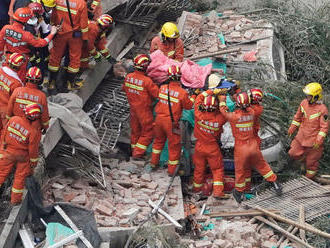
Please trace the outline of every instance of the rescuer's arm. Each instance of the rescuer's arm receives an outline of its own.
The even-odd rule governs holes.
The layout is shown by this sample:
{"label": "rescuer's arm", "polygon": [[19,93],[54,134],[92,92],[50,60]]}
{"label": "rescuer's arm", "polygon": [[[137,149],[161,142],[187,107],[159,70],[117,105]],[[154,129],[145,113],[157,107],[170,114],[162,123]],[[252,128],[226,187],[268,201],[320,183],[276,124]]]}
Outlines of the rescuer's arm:
{"label": "rescuer's arm", "polygon": [[301,124],[303,117],[302,107],[302,103],[301,103],[296,113],[290,126],[288,130],[288,135],[290,136],[294,135],[293,134]]}

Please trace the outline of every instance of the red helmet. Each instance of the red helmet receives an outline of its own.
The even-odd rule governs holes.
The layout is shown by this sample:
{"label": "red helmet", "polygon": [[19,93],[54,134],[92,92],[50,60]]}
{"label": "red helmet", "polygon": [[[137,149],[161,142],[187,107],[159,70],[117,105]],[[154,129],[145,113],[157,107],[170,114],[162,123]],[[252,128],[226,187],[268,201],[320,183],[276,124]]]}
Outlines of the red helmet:
{"label": "red helmet", "polygon": [[257,103],[261,102],[264,94],[263,94],[262,90],[255,88],[254,89],[250,89],[248,92],[251,98],[251,102],[253,103]]}
{"label": "red helmet", "polygon": [[41,70],[37,67],[30,67],[26,75],[26,79],[29,80],[36,81],[40,81],[42,79],[42,75]]}
{"label": "red helmet", "polygon": [[21,67],[25,61],[25,59],[24,55],[17,53],[13,53],[9,56],[8,63],[11,65],[17,67]]}
{"label": "red helmet", "polygon": [[28,21],[32,16],[33,15],[32,10],[28,7],[23,7],[25,8],[20,8],[16,10],[13,16],[13,19],[19,22],[24,23],[28,22]]}
{"label": "red helmet", "polygon": [[242,108],[246,108],[250,105],[251,101],[251,99],[249,95],[248,96],[247,92],[242,92],[238,94],[236,99],[236,103],[238,107]]}
{"label": "red helmet", "polygon": [[38,119],[40,119],[42,110],[40,105],[36,103],[34,103],[25,106],[24,111],[26,118],[32,121],[34,121]]}
{"label": "red helmet", "polygon": [[42,15],[44,13],[44,9],[42,5],[40,3],[36,2],[33,2],[29,4],[28,7],[30,8],[34,15]]}
{"label": "red helmet", "polygon": [[151,61],[148,55],[144,54],[140,54],[136,56],[133,61],[134,65],[135,68],[141,70],[146,71],[146,70],[149,65]]}
{"label": "red helmet", "polygon": [[168,73],[169,79],[177,81],[179,81],[181,76],[181,72],[180,67],[176,65],[173,65],[168,68]]}
{"label": "red helmet", "polygon": [[208,96],[204,98],[203,107],[204,110],[210,112],[211,112],[215,111],[218,107],[218,102],[215,96],[211,95],[208,95]]}
{"label": "red helmet", "polygon": [[112,25],[114,21],[112,17],[111,16],[107,14],[104,14],[100,16],[97,20],[97,21],[103,28],[107,28],[111,26]]}

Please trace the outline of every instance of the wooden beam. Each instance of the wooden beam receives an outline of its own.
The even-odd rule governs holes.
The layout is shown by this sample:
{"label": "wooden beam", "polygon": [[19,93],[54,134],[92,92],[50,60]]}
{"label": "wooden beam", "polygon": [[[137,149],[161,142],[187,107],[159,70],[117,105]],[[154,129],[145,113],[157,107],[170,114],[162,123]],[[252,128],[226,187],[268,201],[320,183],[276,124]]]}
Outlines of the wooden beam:
{"label": "wooden beam", "polygon": [[[301,224],[305,224],[305,210],[304,205],[300,205],[299,214],[299,223]],[[299,231],[300,237],[302,240],[306,242],[306,235],[305,230],[301,229]]]}
{"label": "wooden beam", "polygon": [[202,59],[202,58],[211,57],[219,55],[222,55],[231,53],[235,53],[240,52],[241,49],[239,48],[233,48],[235,49],[230,49],[222,50],[217,52],[211,53],[209,53],[198,55],[187,59],[193,60]]}
{"label": "wooden beam", "polygon": [[[245,210],[247,211],[243,211],[227,212],[214,212],[216,213],[205,214],[206,216],[215,217],[227,217],[244,216],[258,216],[263,215],[265,214],[261,211],[257,210]],[[277,210],[269,210],[270,212],[275,213],[279,213],[279,211]]]}

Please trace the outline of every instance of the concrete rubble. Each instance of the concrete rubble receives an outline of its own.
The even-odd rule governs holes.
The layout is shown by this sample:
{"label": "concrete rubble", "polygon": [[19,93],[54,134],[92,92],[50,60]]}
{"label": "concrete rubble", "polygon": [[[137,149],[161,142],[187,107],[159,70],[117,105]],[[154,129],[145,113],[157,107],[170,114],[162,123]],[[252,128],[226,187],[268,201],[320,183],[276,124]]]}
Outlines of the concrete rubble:
{"label": "concrete rubble", "polygon": [[[132,162],[126,162],[118,163],[118,160],[109,160],[107,165],[111,167],[111,171],[108,167],[105,171],[107,184],[107,190],[102,190],[93,184],[82,178],[76,179],[69,178],[62,175],[52,178],[43,191],[45,205],[53,204],[55,202],[65,202],[82,207],[93,210],[95,215],[96,221],[99,227],[128,227],[137,225],[148,216],[151,209],[148,203],[149,198],[154,202],[157,202],[165,191],[169,180],[165,170],[160,170],[151,174],[145,174],[142,167]],[[176,219],[180,219],[181,216],[175,213],[182,212],[182,216],[183,214],[182,195],[176,193],[179,189],[171,189],[162,208],[165,212],[166,211]],[[159,224],[169,223],[160,215],[158,219]],[[182,208],[179,212],[177,208]],[[176,184],[176,187],[182,184]]]}

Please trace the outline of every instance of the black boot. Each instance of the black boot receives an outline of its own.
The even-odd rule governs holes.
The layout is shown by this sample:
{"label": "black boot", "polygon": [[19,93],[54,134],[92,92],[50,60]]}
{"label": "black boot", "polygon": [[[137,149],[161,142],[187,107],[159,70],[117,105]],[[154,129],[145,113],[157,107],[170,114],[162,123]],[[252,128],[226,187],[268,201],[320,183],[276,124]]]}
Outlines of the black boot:
{"label": "black boot", "polygon": [[78,90],[83,86],[84,82],[84,81],[80,79],[76,79],[77,74],[76,73],[72,73],[66,72],[66,78],[67,86],[69,91]]}
{"label": "black boot", "polygon": [[274,188],[276,193],[278,196],[282,195],[282,187],[279,183],[275,181],[276,182],[272,182]]}
{"label": "black boot", "polygon": [[240,192],[235,189],[234,188],[233,193],[234,199],[239,203],[241,203],[242,202],[244,197],[244,193],[242,192]]}
{"label": "black boot", "polygon": [[56,82],[58,74],[58,72],[54,72],[50,71],[49,74],[49,78],[47,86],[48,90],[55,90],[56,88]]}

